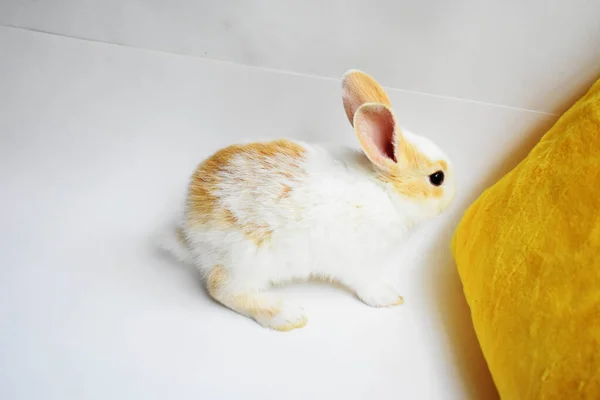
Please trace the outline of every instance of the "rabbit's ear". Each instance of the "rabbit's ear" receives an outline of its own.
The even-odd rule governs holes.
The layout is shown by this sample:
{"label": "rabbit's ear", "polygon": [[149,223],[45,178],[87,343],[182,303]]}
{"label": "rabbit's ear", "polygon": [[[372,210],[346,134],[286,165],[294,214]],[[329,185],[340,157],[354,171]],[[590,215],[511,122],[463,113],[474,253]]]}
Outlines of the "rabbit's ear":
{"label": "rabbit's ear", "polygon": [[390,102],[383,88],[370,76],[362,71],[354,70],[350,70],[342,77],[342,86],[343,92],[342,96],[345,112],[351,124],[354,124],[354,116],[357,110],[365,103],[379,103],[391,108]]}
{"label": "rabbit's ear", "polygon": [[367,103],[360,106],[354,114],[353,122],[354,128],[361,146],[365,154],[373,164],[382,170],[388,171],[393,168],[396,161],[399,134],[396,131],[396,123],[394,115],[392,111],[387,105],[376,103]]}

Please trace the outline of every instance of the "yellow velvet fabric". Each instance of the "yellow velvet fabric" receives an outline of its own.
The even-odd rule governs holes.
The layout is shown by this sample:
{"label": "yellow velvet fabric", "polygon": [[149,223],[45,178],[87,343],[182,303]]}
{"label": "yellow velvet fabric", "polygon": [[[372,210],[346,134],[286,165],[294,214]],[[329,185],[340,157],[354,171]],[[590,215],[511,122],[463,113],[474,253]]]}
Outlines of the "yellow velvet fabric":
{"label": "yellow velvet fabric", "polygon": [[496,184],[483,193],[465,214],[455,234],[452,247],[478,339],[501,398],[509,400],[530,399],[600,399],[600,81],[581,99],[566,112],[523,161]]}

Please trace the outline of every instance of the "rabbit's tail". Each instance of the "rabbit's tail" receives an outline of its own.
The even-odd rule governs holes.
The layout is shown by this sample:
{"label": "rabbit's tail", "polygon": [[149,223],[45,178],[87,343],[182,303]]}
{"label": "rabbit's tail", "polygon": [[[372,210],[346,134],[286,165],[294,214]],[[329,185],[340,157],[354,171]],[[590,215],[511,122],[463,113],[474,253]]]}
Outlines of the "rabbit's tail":
{"label": "rabbit's tail", "polygon": [[157,238],[157,243],[159,247],[180,261],[189,264],[193,264],[193,258],[185,238],[185,234],[183,230],[180,226],[171,226],[159,234]]}

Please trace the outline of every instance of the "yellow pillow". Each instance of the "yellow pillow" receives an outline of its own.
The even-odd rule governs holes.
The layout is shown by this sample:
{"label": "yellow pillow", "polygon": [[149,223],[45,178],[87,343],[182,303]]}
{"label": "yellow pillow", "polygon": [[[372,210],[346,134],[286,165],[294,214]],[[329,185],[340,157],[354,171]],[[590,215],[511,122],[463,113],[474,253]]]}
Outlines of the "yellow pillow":
{"label": "yellow pillow", "polygon": [[581,99],[566,112],[520,165],[489,189],[468,209],[455,234],[452,247],[479,342],[500,395],[504,399],[600,399],[600,81]]}

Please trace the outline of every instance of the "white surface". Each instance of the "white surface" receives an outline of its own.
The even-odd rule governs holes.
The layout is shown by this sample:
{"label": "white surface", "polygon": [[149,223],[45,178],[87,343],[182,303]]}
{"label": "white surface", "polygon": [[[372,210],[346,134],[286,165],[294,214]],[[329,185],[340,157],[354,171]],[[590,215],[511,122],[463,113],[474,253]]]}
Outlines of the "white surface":
{"label": "white surface", "polygon": [[134,1],[112,0],[3,0],[0,4],[0,23],[78,37],[186,54],[238,63],[335,78],[350,66],[371,72],[386,86],[402,89],[462,98],[547,112],[560,112],[585,90],[600,73],[600,0],[520,0],[498,1],[461,0],[377,1],[351,0],[318,1],[260,0],[206,0]]}
{"label": "white surface", "polygon": [[516,163],[556,117],[549,115],[393,90],[389,94],[403,126],[435,140],[454,160],[460,192],[451,211],[415,235],[401,273],[405,305],[399,308],[375,310],[365,306],[346,292],[323,285],[299,285],[282,291],[301,300],[311,318],[306,328],[288,333],[270,332],[208,300],[195,272],[157,254],[148,240],[154,231],[172,218],[192,169],[204,157],[221,146],[241,139],[286,136],[305,140],[318,139],[354,143],[354,137],[341,106],[339,81],[287,74],[202,59],[78,40],[10,28],[0,28],[0,183],[0,220],[4,229],[0,252],[0,399],[332,399],[493,399],[496,395],[476,341],[449,248],[449,239],[462,212],[481,190]]}

